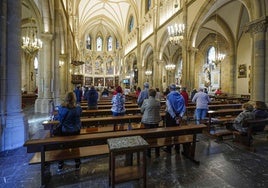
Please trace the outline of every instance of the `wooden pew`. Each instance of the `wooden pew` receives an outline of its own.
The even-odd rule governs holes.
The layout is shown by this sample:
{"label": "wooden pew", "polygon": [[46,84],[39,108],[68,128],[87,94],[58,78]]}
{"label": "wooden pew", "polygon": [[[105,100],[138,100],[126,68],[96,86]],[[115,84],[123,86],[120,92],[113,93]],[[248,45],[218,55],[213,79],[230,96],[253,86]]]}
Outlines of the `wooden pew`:
{"label": "wooden pew", "polygon": [[[112,104],[107,104],[109,105],[100,105],[99,104],[98,109],[111,109],[112,108]],[[138,105],[136,104],[130,103],[132,104],[125,104],[125,108],[135,108],[136,107],[137,109]],[[88,106],[86,105],[81,105],[81,107],[83,110],[88,108]]]}
{"label": "wooden pew", "polygon": [[[111,101],[98,101],[98,106],[105,105],[110,105],[111,103]],[[87,105],[87,101],[83,101],[79,104],[83,105]],[[134,104],[136,103],[132,103],[131,101],[125,101],[125,104]]]}
{"label": "wooden pew", "polygon": [[246,132],[241,133],[243,132],[235,131],[233,132],[234,136],[234,141],[236,141],[245,145],[249,147],[251,147],[253,143],[253,136],[254,134],[258,134],[267,132],[268,131],[264,129],[263,131],[259,128],[265,128],[268,124],[268,118],[263,119],[247,120],[243,122],[243,128],[244,128]]}
{"label": "wooden pew", "polygon": [[[140,123],[141,121],[142,115],[140,114],[136,115],[133,115],[117,116],[98,117],[94,118],[81,118],[81,126],[84,128],[89,127],[93,127],[106,126],[110,124],[114,126],[113,130],[117,129],[116,128],[116,125],[124,123],[131,125],[131,123]],[[59,124],[59,121],[45,121],[41,124],[43,125],[45,130],[50,130],[51,134],[54,126]],[[165,124],[165,112],[161,112],[160,114],[162,118],[163,122],[163,127]]]}
{"label": "wooden pew", "polygon": [[232,133],[232,132],[228,130],[224,130],[219,132],[211,132],[211,128],[213,124],[224,125],[224,123],[231,122],[234,120],[237,115],[243,111],[242,109],[221,109],[217,110],[209,110],[207,114],[208,116],[208,121],[206,122],[207,126],[207,132],[211,135],[216,136],[214,137],[220,138],[223,136],[227,135],[231,135]]}
{"label": "wooden pew", "polygon": [[[208,107],[209,105],[209,110],[227,109],[231,109],[232,108],[236,109],[238,108],[242,108],[242,104],[229,104],[225,103],[221,104],[220,103],[218,104],[209,104]],[[188,119],[190,115],[193,115],[196,108],[196,106],[187,106],[186,109],[186,115]]]}
{"label": "wooden pew", "polygon": [[[192,140],[189,140],[185,145],[183,154],[188,158],[197,163],[200,161],[195,160],[196,134],[201,133],[206,126],[204,125],[188,125],[186,126],[180,126],[163,128],[143,129],[127,131],[111,132],[100,133],[94,134],[87,134],[71,136],[57,137],[50,137],[42,139],[35,139],[26,141],[24,145],[27,149],[27,153],[33,153],[40,152],[41,172],[41,182],[42,186],[46,185],[49,178],[45,172],[47,168],[46,162],[58,160],[62,160],[87,157],[90,156],[103,154],[107,154],[108,150],[106,144],[107,139],[112,138],[131,136],[141,136],[145,139],[161,138],[170,137],[175,137],[187,135],[192,135]],[[95,150],[92,146],[96,146]]]}
{"label": "wooden pew", "polygon": [[[86,117],[95,116],[93,117],[99,116],[103,116],[112,115],[112,113],[111,109],[97,109],[95,110],[84,110],[83,109],[82,114],[81,116],[83,117],[88,116]],[[126,110],[125,114],[137,114],[141,113],[140,108],[136,107],[138,108],[126,108]]]}

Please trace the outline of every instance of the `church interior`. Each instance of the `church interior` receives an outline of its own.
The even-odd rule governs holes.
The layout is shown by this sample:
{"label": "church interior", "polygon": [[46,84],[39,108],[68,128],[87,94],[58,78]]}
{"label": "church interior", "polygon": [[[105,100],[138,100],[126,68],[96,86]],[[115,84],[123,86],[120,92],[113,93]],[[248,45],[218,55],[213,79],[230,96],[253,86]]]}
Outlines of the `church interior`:
{"label": "church interior", "polygon": [[[66,0],[18,0],[14,1],[0,0],[0,72],[0,107],[1,111],[0,132],[0,166],[3,170],[0,174],[0,187],[36,187],[43,186],[43,163],[28,165],[34,156],[24,147],[27,140],[42,139],[48,135],[49,130],[44,130],[42,123],[51,118],[51,112],[55,106],[60,105],[67,92],[72,91],[78,86],[83,87],[96,86],[101,92],[104,88],[113,89],[119,86],[133,93],[138,87],[143,88],[145,82],[149,83],[150,88],[158,88],[162,94],[172,84],[185,88],[189,94],[195,89],[206,88],[210,96],[215,100],[215,91],[220,88],[223,94],[219,101],[230,100],[237,105],[246,101],[252,102],[262,101],[268,104],[268,62],[267,58],[268,34],[268,0]],[[161,149],[159,157],[152,155],[147,161],[147,182],[133,181],[118,184],[119,187],[180,187],[268,187],[268,139],[267,134],[254,137],[254,149],[233,142],[233,135],[217,138],[209,133],[198,133],[194,148],[195,156],[200,162],[199,166],[177,152],[168,153]],[[46,187],[110,187],[111,177],[110,167],[111,160],[108,155],[84,157],[80,171],[74,170],[72,161],[67,162],[67,169],[59,174],[55,163],[51,163],[50,167],[52,176]],[[136,99],[126,98],[134,103]]]}

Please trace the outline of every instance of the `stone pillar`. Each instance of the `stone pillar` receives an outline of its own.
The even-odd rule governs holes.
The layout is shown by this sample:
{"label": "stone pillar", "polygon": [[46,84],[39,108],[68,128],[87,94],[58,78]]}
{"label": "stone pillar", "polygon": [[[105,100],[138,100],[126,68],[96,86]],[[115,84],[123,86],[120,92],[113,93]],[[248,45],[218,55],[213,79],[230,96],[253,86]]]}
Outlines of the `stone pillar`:
{"label": "stone pillar", "polygon": [[5,62],[6,72],[5,88],[1,88],[5,91],[6,98],[3,98],[6,111],[6,115],[4,119],[3,117],[1,123],[3,131],[2,134],[2,143],[1,150],[8,150],[16,148],[21,147],[28,138],[28,122],[26,116],[22,113],[21,106],[21,61],[21,49],[20,44],[21,38],[21,1],[20,0],[16,1],[6,1],[7,14],[6,25],[6,32],[0,34],[6,36],[7,40],[6,41],[6,49],[3,55],[6,56]]}
{"label": "stone pillar", "polygon": [[53,53],[52,52],[54,48],[52,46],[53,35],[48,33],[46,33],[41,35],[41,39],[43,43],[43,47],[41,51],[39,52],[41,56],[41,59],[40,64],[42,64],[39,71],[40,75],[40,79],[39,88],[38,98],[35,103],[35,112],[48,113],[50,112],[51,106],[50,104],[53,97],[52,95],[54,88],[53,84],[54,82],[53,76],[54,74],[54,63]]}
{"label": "stone pillar", "polygon": [[59,60],[61,63],[59,67],[59,97],[57,101],[56,99],[56,104],[60,104],[62,102],[61,99],[63,99],[68,90],[67,85],[66,87],[66,83],[68,83],[66,78],[67,72],[66,70],[67,66],[67,55],[65,54],[61,54],[59,58]]}
{"label": "stone pillar", "polygon": [[253,47],[252,68],[252,75],[251,96],[251,100],[255,101],[258,100],[268,102],[268,96],[267,98],[268,90],[268,79],[265,75],[266,71],[268,74],[268,65],[265,64],[265,51],[267,51],[265,48],[265,34],[267,31],[267,17],[265,17],[253,21],[249,23],[246,27],[246,32],[250,32],[253,39]]}
{"label": "stone pillar", "polygon": [[[188,50],[189,60],[187,70],[188,68],[187,72],[188,72],[186,81],[184,86],[186,86],[188,91],[192,91],[190,90],[194,89],[195,83],[195,79],[199,79],[197,78],[199,77],[195,76],[195,66],[196,54],[198,50],[198,49],[192,47]],[[186,62],[183,61],[183,66],[186,65]]]}

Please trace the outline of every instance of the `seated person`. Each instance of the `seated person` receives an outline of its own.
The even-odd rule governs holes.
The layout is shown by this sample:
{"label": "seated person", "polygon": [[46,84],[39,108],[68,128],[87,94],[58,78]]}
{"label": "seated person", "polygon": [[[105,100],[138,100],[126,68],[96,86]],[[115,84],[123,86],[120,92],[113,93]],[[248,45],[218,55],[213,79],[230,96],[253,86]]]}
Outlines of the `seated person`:
{"label": "seated person", "polygon": [[[255,108],[253,112],[255,113],[255,119],[263,119],[268,118],[267,106],[266,106],[265,102],[261,101],[256,101],[255,104]],[[261,125],[258,127],[254,127],[254,130],[252,131],[263,131],[265,127],[265,125]]]}
{"label": "seated person", "polygon": [[253,112],[254,108],[252,104],[248,103],[244,103],[246,104],[243,104],[242,109],[243,107],[243,110],[235,119],[232,124],[228,126],[228,124],[226,127],[227,129],[232,130],[238,131],[242,133],[244,133],[248,130],[244,127],[243,126],[243,122],[246,120],[251,120],[255,119],[255,113]]}

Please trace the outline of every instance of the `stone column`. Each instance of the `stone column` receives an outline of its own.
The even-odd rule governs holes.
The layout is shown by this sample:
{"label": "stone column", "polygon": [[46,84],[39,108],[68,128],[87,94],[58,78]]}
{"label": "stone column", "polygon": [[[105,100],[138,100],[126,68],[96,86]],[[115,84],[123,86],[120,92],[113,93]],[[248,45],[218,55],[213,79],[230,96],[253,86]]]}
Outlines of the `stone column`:
{"label": "stone column", "polygon": [[40,64],[41,64],[39,72],[40,74],[40,78],[38,98],[35,103],[35,112],[48,113],[50,113],[49,112],[51,108],[50,104],[52,99],[52,95],[54,88],[53,84],[54,82],[53,78],[54,68],[52,65],[54,65],[53,53],[52,52],[54,48],[52,46],[53,35],[49,33],[46,33],[41,35],[41,39],[43,43],[43,47],[41,51],[39,52],[41,57],[41,59]]}
{"label": "stone column", "polygon": [[67,93],[68,89],[66,86],[66,83],[71,83],[69,82],[67,82],[66,76],[67,74],[66,67],[67,69],[67,55],[65,54],[61,54],[59,58],[59,62],[60,60],[62,64],[59,67],[59,89],[60,87],[59,93],[60,97],[59,95],[59,101],[56,101],[57,105],[58,104],[62,102],[61,99],[64,98],[65,94]]}
{"label": "stone column", "polygon": [[20,44],[21,38],[21,1],[19,0],[17,1],[6,1],[7,14],[6,25],[6,32],[1,34],[5,35],[7,39],[6,42],[6,51],[3,55],[6,56],[5,62],[6,72],[5,88],[2,88],[6,96],[3,103],[5,105],[6,113],[5,119],[3,117],[1,122],[3,131],[2,134],[2,145],[1,150],[7,150],[16,148],[21,147],[28,138],[28,122],[26,116],[22,113],[21,106],[21,49]]}
{"label": "stone column", "polygon": [[253,21],[249,23],[246,27],[246,32],[250,32],[253,39],[253,44],[252,71],[252,75],[251,96],[251,100],[255,101],[258,100],[268,102],[268,96],[267,98],[268,90],[268,78],[264,76],[266,72],[268,73],[267,69],[268,67],[265,63],[265,51],[267,51],[265,48],[265,34],[267,31],[267,17],[265,17]]}
{"label": "stone column", "polygon": [[[199,77],[195,76],[195,66],[196,54],[198,50],[198,49],[191,47],[193,48],[189,48],[188,52],[189,58],[188,66],[189,65],[187,68],[187,70],[188,68],[187,73],[188,71],[186,85],[184,86],[186,86],[188,91],[191,91],[194,87],[195,83],[195,79],[199,79],[197,78]],[[186,63],[187,62],[183,62],[183,67]]]}

